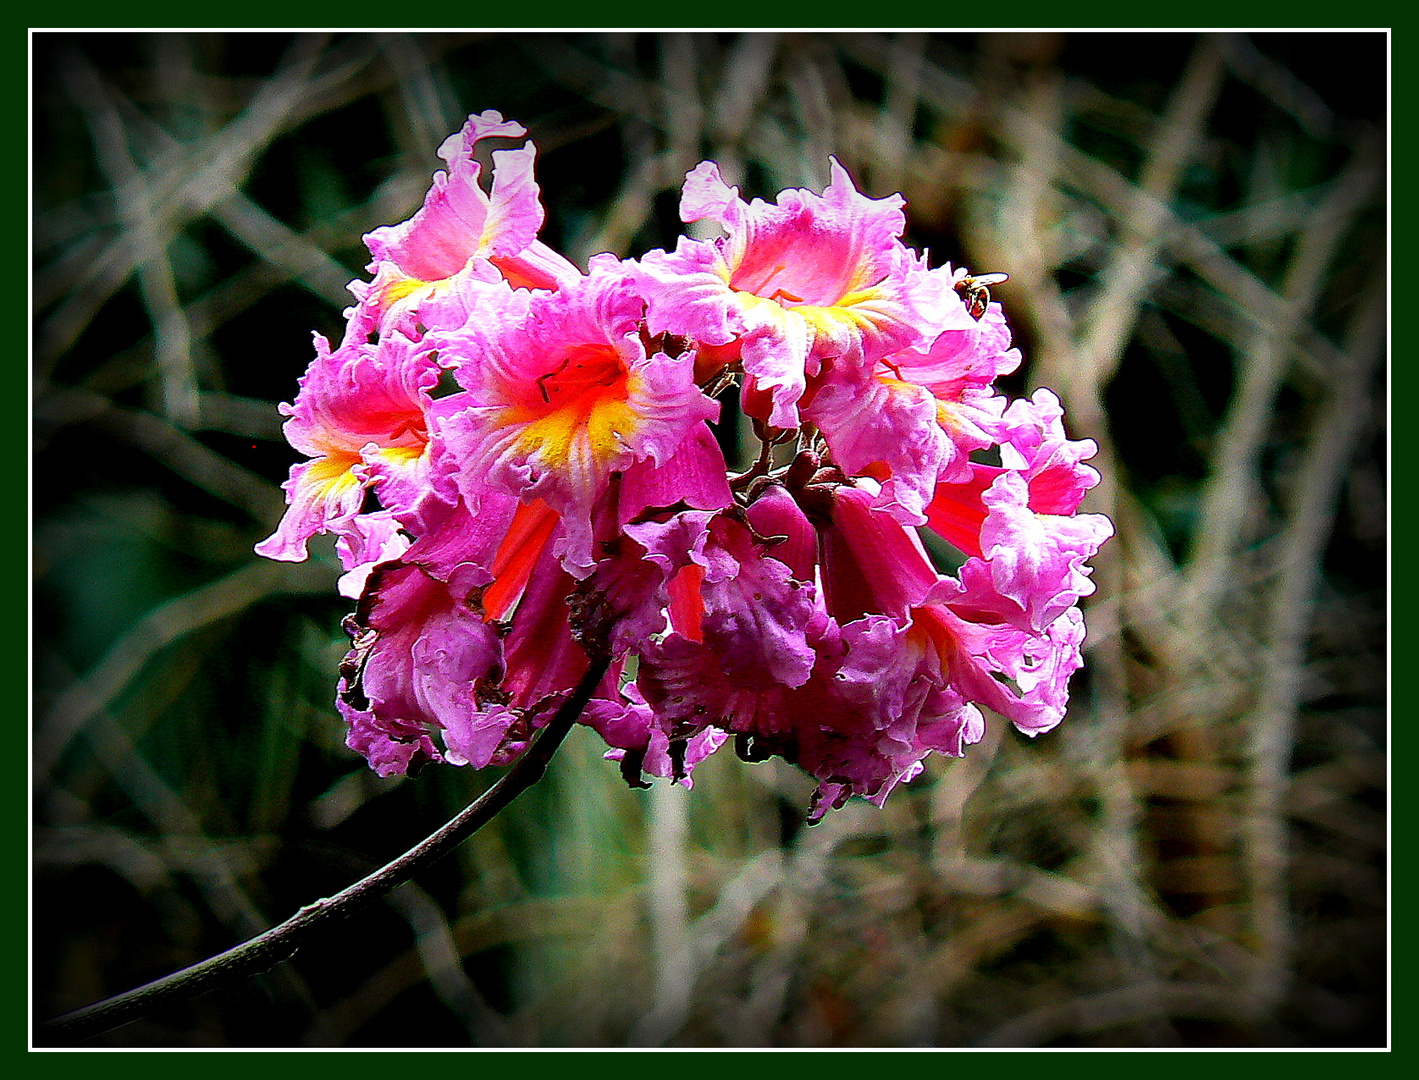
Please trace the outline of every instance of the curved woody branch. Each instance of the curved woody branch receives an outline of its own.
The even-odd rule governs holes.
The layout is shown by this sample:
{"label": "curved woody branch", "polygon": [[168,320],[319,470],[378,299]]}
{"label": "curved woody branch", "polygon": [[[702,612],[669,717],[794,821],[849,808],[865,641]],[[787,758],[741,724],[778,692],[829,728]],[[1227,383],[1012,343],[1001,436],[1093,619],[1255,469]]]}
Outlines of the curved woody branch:
{"label": "curved woody branch", "polygon": [[258,974],[291,957],[309,934],[380,898],[447,853],[486,824],[542,776],[551,757],[585,707],[609,668],[609,656],[597,655],[573,691],[533,743],[498,782],[436,832],[399,857],[334,896],[316,900],[279,925],[227,951],[145,985],[41,1023],[38,1029],[37,1044],[55,1046],[72,1045],[141,1018],[162,1005],[193,998],[242,977]]}

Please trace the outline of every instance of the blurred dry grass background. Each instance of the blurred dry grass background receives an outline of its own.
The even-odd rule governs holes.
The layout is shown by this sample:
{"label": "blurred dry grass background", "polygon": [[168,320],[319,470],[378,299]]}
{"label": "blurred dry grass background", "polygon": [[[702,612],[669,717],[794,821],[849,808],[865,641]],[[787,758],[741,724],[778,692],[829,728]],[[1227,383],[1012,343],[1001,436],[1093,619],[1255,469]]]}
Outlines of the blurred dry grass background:
{"label": "blurred dry grass background", "polygon": [[575,259],[673,244],[682,175],[709,156],[750,196],[824,183],[834,153],[870,195],[906,194],[911,243],[951,263],[1012,275],[997,291],[1028,361],[1009,389],[1056,388],[1075,436],[1098,440],[1104,481],[1085,504],[1119,528],[1098,561],[1087,656],[1065,724],[1032,744],[998,723],[964,761],[937,760],[882,810],[858,803],[802,829],[809,783],[778,763],[706,762],[693,789],[627,790],[589,731],[574,732],[546,781],[439,867],[261,977],[101,1037],[104,1046],[1378,1046],[1387,1043],[1387,37],[1382,34],[89,34],[33,36],[33,979],[37,1017],[86,1004],[223,949],[371,870],[436,827],[491,780],[452,768],[381,782],[344,745],[331,698],[344,642],[328,544],[306,566],[269,565],[250,552],[278,519],[288,451],[273,403],[292,397],[315,329],[333,338],[365,259],[361,233],[408,217],[427,188],[439,142],[470,112],[492,107],[526,124],[538,146],[549,241]]}

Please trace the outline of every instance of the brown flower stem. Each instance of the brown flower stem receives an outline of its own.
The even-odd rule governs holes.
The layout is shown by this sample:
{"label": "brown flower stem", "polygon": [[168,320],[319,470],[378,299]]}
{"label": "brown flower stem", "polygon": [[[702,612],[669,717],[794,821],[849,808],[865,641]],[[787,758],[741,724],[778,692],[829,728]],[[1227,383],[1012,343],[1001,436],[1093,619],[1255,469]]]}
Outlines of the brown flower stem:
{"label": "brown flower stem", "polygon": [[129,991],[42,1022],[38,1027],[37,1045],[71,1045],[131,1022],[166,1004],[191,999],[239,978],[260,973],[291,957],[309,934],[384,896],[468,838],[542,777],[550,758],[583,711],[609,667],[609,657],[594,657],[586,673],[534,742],[501,779],[443,827],[399,857],[334,896],[316,900],[279,925],[218,955]]}

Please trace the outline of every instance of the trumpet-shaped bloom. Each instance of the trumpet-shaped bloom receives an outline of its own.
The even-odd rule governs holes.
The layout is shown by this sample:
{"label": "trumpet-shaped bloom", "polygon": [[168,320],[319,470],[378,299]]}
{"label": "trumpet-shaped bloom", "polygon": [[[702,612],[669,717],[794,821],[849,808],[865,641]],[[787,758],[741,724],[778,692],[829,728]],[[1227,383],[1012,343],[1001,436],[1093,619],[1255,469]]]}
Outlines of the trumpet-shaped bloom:
{"label": "trumpet-shaped bloom", "polygon": [[445,429],[465,468],[503,490],[546,502],[563,520],[565,566],[582,578],[593,568],[592,512],[613,477],[643,462],[664,466],[706,421],[717,418],[720,407],[694,384],[693,357],[648,351],[640,329],[645,306],[631,278],[611,259],[594,265],[591,276],[558,292],[534,295],[526,320],[491,326],[470,324],[461,338],[449,340],[466,358],[457,371],[472,403],[449,419]]}
{"label": "trumpet-shaped bloom", "polygon": [[372,282],[351,285],[359,304],[351,313],[351,332],[359,336],[396,327],[416,339],[424,330],[459,325],[469,306],[461,292],[472,282],[504,281],[516,287],[554,289],[581,276],[575,265],[536,239],[545,216],[533,176],[535,146],[492,151],[492,182],[487,193],[480,184],[481,167],[474,155],[479,142],[492,138],[519,138],[526,134],[525,127],[492,110],[470,117],[461,131],[445,140],[437,153],[448,169],[437,173],[421,208],[406,223],[374,229],[364,239],[374,259],[367,269],[376,276]]}
{"label": "trumpet-shaped bloom", "polygon": [[754,390],[768,399],[768,423],[789,430],[800,424],[798,404],[826,363],[837,366],[861,381],[879,358],[933,336],[952,293],[949,277],[931,269],[899,241],[905,225],[900,196],[874,201],[858,193],[845,170],[834,159],[831,182],[821,196],[797,188],[783,192],[773,206],[757,199],[746,205],[712,162],[704,162],[688,175],[681,202],[681,217],[688,222],[711,218],[726,229],[726,238],[709,242],[681,238],[675,252],[652,251],[639,262],[647,285],[649,332],[682,335],[715,348],[725,357],[737,356]]}
{"label": "trumpet-shaped bloom", "polygon": [[1082,514],[1070,516],[1037,514],[1029,508],[1029,487],[1021,473],[1003,472],[981,496],[988,511],[979,534],[983,560],[969,560],[962,570],[962,581],[969,581],[979,565],[987,568],[993,592],[1017,606],[1027,627],[1040,631],[1094,590],[1087,562],[1112,533],[1112,525],[1101,515]]}
{"label": "trumpet-shaped bloom", "polygon": [[432,403],[430,391],[438,383],[441,368],[430,356],[396,333],[376,345],[352,344],[332,353],[325,338],[315,334],[317,356],[301,380],[295,403],[279,407],[288,417],[284,430],[288,443],[311,459],[293,466],[283,487],[289,507],[274,534],[255,548],[259,554],[275,559],[298,562],[306,558],[308,538],[323,532],[352,533],[368,486],[382,487],[388,509],[409,505],[423,486],[428,464],[428,413]]}
{"label": "trumpet-shaped bloom", "polygon": [[1018,350],[1010,348],[1010,336],[998,304],[992,304],[980,319],[973,318],[959,297],[952,297],[940,332],[925,345],[906,348],[878,361],[873,377],[864,384],[826,377],[803,415],[820,429],[834,460],[847,474],[874,478],[881,484],[877,505],[909,526],[925,523],[925,507],[934,499],[938,483],[969,482],[973,475],[969,454],[996,445],[1001,436],[1000,420],[1008,401],[992,385],[999,376],[1013,371],[1021,361]]}
{"label": "trumpet-shaped bloom", "polygon": [[[461,501],[444,509],[441,521],[396,557],[370,569],[356,613],[346,623],[353,645],[342,667],[340,706],[350,726],[349,742],[387,776],[428,760],[480,767],[512,761],[582,677],[590,663],[569,622],[569,605],[576,583],[557,564],[549,541],[558,527],[554,514],[487,491],[475,515]],[[597,691],[599,715],[618,711],[616,666]]]}
{"label": "trumpet-shaped bloom", "polygon": [[1066,609],[1094,591],[1087,562],[1113,532],[1112,524],[1102,515],[1076,513],[1086,491],[1098,482],[1098,472],[1083,462],[1096,452],[1092,440],[1068,440],[1062,426],[1062,409],[1051,391],[1040,389],[1032,400],[1013,402],[1000,423],[1002,467],[973,464],[967,482],[940,484],[926,513],[931,527],[970,558],[962,570],[962,581],[987,573],[999,598],[1014,605],[1016,617],[1035,630],[1043,630]]}
{"label": "trumpet-shaped bloom", "polygon": [[392,561],[374,568],[357,610],[347,625],[354,643],[343,664],[339,704],[351,728],[348,740],[383,776],[401,772],[425,760],[445,760],[431,736],[446,729],[464,733],[484,720],[487,687],[498,683],[502,669],[502,645],[496,629],[484,620],[473,595],[450,587],[409,562]]}

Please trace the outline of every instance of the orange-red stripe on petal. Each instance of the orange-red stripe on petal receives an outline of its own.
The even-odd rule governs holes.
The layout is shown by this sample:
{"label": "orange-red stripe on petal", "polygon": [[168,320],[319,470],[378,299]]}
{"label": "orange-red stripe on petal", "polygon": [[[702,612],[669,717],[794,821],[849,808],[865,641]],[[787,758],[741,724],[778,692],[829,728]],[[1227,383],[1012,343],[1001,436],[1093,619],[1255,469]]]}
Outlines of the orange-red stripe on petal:
{"label": "orange-red stripe on petal", "polygon": [[674,576],[667,587],[670,599],[669,612],[671,627],[690,641],[703,642],[702,626],[704,610],[701,588],[704,577],[704,568],[697,564],[691,563],[681,568]]}
{"label": "orange-red stripe on petal", "polygon": [[519,505],[503,541],[495,555],[490,570],[495,578],[482,597],[487,621],[504,620],[525,591],[530,575],[558,520],[558,516],[542,499]]}

